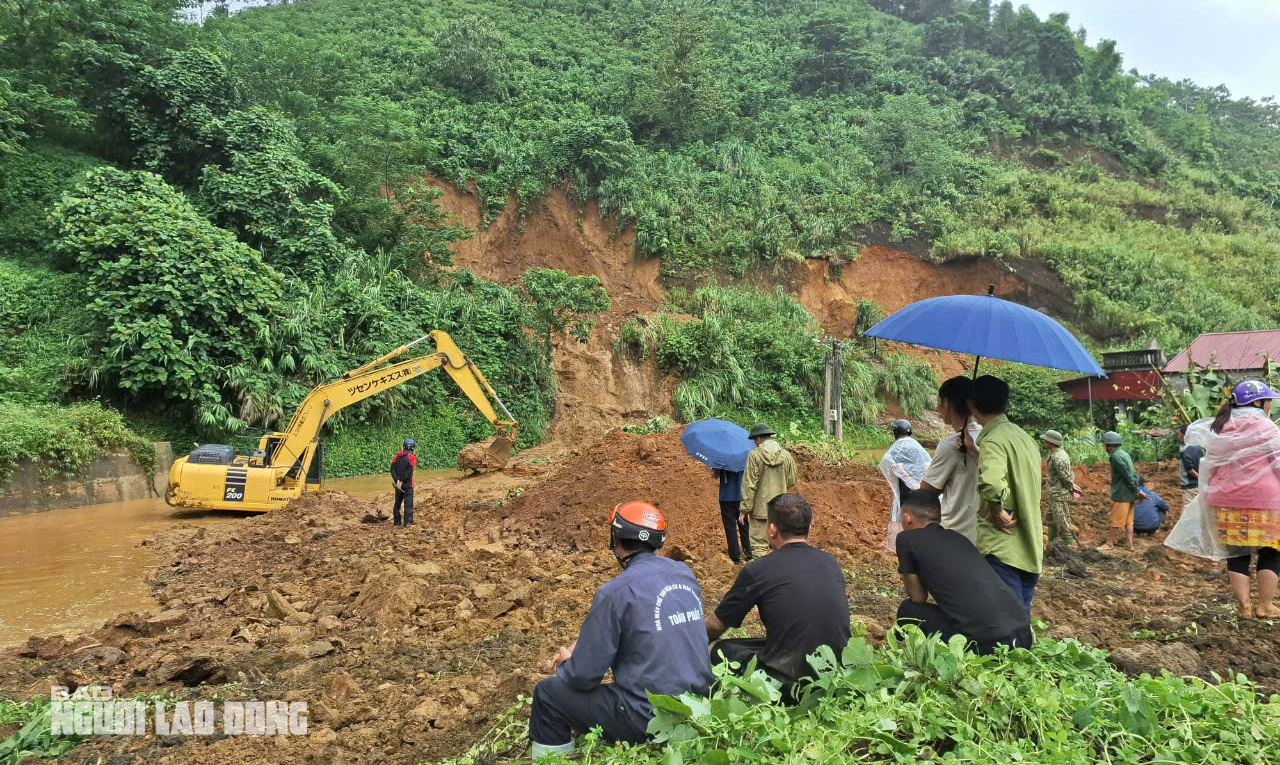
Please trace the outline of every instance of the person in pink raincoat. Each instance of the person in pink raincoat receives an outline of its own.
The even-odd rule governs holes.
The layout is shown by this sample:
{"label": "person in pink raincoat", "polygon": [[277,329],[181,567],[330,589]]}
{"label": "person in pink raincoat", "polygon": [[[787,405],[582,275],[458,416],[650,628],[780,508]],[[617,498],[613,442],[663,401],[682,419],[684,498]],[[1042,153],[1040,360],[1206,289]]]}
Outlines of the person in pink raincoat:
{"label": "person in pink raincoat", "polygon": [[[1203,493],[1205,505],[1215,514],[1218,533],[1227,550],[1228,579],[1242,618],[1280,618],[1280,607],[1273,603],[1280,578],[1280,428],[1269,418],[1273,400],[1280,396],[1263,382],[1246,381],[1237,385],[1219,410],[1210,428],[1212,432],[1208,445],[1207,485]],[[1250,561],[1256,555],[1258,604],[1255,612],[1250,595]]]}

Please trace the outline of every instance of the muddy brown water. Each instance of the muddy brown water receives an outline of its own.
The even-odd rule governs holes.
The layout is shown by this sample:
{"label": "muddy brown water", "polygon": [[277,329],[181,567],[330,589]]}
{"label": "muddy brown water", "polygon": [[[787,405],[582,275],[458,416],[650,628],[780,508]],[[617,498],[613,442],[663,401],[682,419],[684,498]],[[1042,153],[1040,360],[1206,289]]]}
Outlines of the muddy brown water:
{"label": "muddy brown water", "polygon": [[[167,506],[161,497],[40,512],[0,518],[0,647],[22,643],[31,635],[68,634],[95,627],[119,613],[152,608],[158,604],[147,595],[146,576],[156,563],[151,549],[140,542],[177,523],[202,524],[244,522],[249,516],[237,513],[179,510]],[[392,487],[386,474],[326,480],[323,489],[365,497],[389,493]],[[458,476],[457,471],[418,471],[419,481]]]}

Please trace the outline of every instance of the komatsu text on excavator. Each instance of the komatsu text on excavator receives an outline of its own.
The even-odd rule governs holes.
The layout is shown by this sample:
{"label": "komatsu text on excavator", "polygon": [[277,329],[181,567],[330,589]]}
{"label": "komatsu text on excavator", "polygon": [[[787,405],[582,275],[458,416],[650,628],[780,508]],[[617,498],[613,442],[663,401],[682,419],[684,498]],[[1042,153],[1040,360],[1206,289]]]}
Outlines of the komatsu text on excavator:
{"label": "komatsu text on excavator", "polygon": [[[233,446],[206,444],[173,462],[166,497],[167,503],[173,507],[258,512],[279,509],[306,491],[319,490],[322,477],[322,445],[319,438],[322,426],[335,412],[442,366],[497,432],[489,447],[495,467],[504,465],[515,442],[517,423],[478,368],[459,349],[446,332],[435,331],[311,390],[295,411],[285,431],[265,434],[252,456],[236,455]],[[403,361],[387,363],[429,338],[434,344],[437,352]],[[507,419],[500,419],[489,399],[491,398]]]}

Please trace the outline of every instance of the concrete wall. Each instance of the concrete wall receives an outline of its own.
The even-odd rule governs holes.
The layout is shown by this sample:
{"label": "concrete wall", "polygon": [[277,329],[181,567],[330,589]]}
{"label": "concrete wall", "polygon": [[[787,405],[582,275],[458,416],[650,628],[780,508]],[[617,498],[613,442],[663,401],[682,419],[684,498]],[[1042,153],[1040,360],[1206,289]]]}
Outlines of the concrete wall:
{"label": "concrete wall", "polygon": [[154,475],[150,478],[128,453],[119,453],[96,461],[91,465],[85,478],[81,480],[48,482],[41,479],[37,469],[31,465],[20,465],[9,485],[0,492],[0,517],[19,514],[105,503],[163,497],[173,459],[171,445],[167,442],[154,443],[156,459]]}

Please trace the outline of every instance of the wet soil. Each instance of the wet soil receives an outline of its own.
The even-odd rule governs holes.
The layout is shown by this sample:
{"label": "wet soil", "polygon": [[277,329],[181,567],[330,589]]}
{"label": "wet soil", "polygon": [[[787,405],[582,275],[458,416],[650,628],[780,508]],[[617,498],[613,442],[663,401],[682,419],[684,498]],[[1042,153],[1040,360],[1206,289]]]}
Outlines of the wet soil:
{"label": "wet soil", "polygon": [[[278,512],[213,526],[181,526],[160,532],[149,544],[160,564],[148,581],[159,606],[148,613],[122,614],[102,628],[76,636],[37,638],[0,654],[0,696],[46,694],[50,684],[110,683],[119,695],[161,690],[183,698],[306,700],[311,713],[308,736],[282,738],[97,738],[64,759],[69,762],[239,763],[244,762],[423,762],[464,751],[540,677],[536,667],[559,645],[573,640],[595,589],[617,571],[605,547],[604,516],[620,499],[646,498],[662,507],[672,530],[665,554],[687,561],[701,581],[708,607],[714,607],[737,572],[724,553],[714,484],[707,470],[684,455],[676,435],[634,436],[614,431],[593,446],[525,451],[506,472],[420,482],[416,527],[395,530],[385,518],[390,496],[370,499],[332,492],[307,497]],[[1139,540],[1137,552],[1106,556],[1093,551],[1051,549],[1034,610],[1050,636],[1078,638],[1117,651],[1117,664],[1129,671],[1157,671],[1161,665],[1188,674],[1245,672],[1267,691],[1280,691],[1275,649],[1280,627],[1261,621],[1241,622],[1234,617],[1221,566],[1172,553],[1154,540]],[[902,594],[892,559],[881,548],[890,499],[877,470],[866,465],[824,466],[800,452],[801,491],[815,504],[814,543],[834,553],[846,568],[852,609],[874,639],[881,639]],[[1104,522],[1108,477],[1104,466],[1078,474],[1086,493],[1075,510],[1087,544],[1097,543]],[[1177,507],[1176,465],[1141,466],[1150,485]]]}

